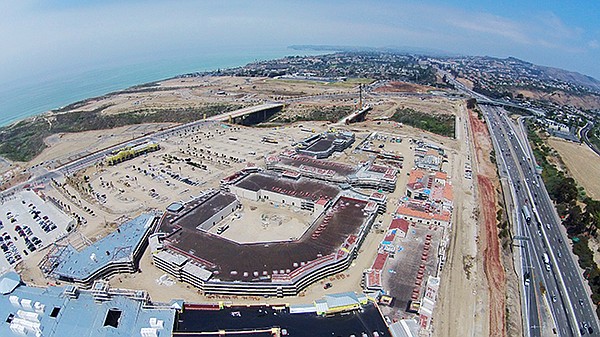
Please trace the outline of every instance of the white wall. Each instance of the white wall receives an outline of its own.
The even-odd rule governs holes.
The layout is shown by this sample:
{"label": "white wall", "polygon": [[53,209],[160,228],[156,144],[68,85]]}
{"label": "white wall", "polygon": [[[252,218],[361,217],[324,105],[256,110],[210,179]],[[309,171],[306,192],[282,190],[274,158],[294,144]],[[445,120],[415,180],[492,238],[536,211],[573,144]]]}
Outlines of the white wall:
{"label": "white wall", "polygon": [[205,221],[196,228],[200,229],[207,230],[218,223],[226,217],[237,209],[240,203],[237,199],[230,204],[219,211],[212,216],[212,217]]}

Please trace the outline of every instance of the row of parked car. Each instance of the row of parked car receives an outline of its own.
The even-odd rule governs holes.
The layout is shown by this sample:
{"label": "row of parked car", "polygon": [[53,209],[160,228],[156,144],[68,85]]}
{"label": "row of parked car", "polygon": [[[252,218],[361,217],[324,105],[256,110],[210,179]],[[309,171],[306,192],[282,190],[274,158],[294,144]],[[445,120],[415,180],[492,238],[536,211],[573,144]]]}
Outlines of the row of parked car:
{"label": "row of parked car", "polygon": [[[15,230],[20,237],[23,237],[26,246],[29,251],[32,252],[34,251],[42,245],[42,241],[38,237],[34,236],[32,230],[26,225],[22,226],[18,225],[15,226]],[[25,249],[23,254],[28,255],[28,253]]]}
{"label": "row of parked car", "polygon": [[29,210],[29,212],[32,216],[32,218],[38,223],[40,227],[45,233],[49,233],[57,228],[56,224],[52,221],[45,215],[41,215],[41,211],[37,209],[37,208],[34,204],[30,203],[28,206]]}
{"label": "row of parked car", "polygon": [[19,252],[17,248],[11,237],[8,233],[4,232],[0,237],[0,248],[3,252],[7,261],[12,265],[23,259]]}
{"label": "row of parked car", "polygon": [[[14,231],[18,236],[11,237],[11,233],[5,232],[0,236],[0,248],[3,252],[7,261],[12,265],[17,263],[22,260],[23,254],[26,255],[39,249],[42,245],[42,240],[35,235],[30,227],[19,222],[19,215],[9,211],[5,214],[10,222],[11,228],[14,223]],[[28,207],[28,210],[32,217],[44,232],[48,233],[57,228],[55,224],[37,208],[34,204],[30,203]],[[17,247],[15,242],[22,238],[26,249],[22,249],[22,254]],[[0,230],[4,229],[5,225],[0,219]]]}

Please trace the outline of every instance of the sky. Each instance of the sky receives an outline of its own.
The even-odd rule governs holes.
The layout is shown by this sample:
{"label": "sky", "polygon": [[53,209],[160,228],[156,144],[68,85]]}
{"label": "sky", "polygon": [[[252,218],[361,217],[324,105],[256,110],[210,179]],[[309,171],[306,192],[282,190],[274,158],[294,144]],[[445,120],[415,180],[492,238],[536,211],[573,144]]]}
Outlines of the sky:
{"label": "sky", "polygon": [[381,47],[398,47],[405,46],[436,49],[466,55],[511,56],[535,63],[580,72],[600,80],[600,19],[600,1],[483,0],[411,1],[314,1],[255,0],[251,1],[67,0],[0,0],[0,83],[26,78],[34,78],[58,71],[66,73],[103,65],[161,61],[197,53],[235,52],[300,44],[318,44]]}

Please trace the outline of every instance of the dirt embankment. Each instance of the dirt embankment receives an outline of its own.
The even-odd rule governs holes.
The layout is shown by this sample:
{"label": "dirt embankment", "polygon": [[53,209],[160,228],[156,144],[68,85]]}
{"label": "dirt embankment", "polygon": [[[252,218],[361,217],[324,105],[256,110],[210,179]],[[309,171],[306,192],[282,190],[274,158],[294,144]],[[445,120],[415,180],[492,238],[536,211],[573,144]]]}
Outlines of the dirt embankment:
{"label": "dirt embankment", "polygon": [[26,181],[32,176],[28,173],[19,171],[18,167],[17,169],[13,169],[11,173],[7,173],[4,177],[0,178],[0,191],[4,191],[10,188]]}
{"label": "dirt embankment", "polygon": [[511,90],[515,96],[520,94],[527,98],[541,100],[546,100],[562,106],[571,105],[583,109],[596,109],[600,108],[600,96],[588,94],[584,95],[576,95],[566,92],[557,90],[551,93],[544,92],[536,90],[514,89],[516,90]]}
{"label": "dirt embankment", "polygon": [[406,82],[392,81],[374,90],[377,92],[397,92],[424,93],[433,90],[440,90],[434,87],[421,85]]}
{"label": "dirt embankment", "polygon": [[506,277],[500,254],[500,243],[498,237],[498,230],[496,222],[496,211],[497,207],[496,188],[499,184],[496,174],[495,166],[491,161],[489,155],[493,149],[486,125],[471,110],[469,117],[477,159],[478,171],[477,177],[479,208],[480,242],[483,253],[483,261],[484,271],[488,286],[489,304],[489,320],[490,336],[506,336],[505,316],[506,301]]}

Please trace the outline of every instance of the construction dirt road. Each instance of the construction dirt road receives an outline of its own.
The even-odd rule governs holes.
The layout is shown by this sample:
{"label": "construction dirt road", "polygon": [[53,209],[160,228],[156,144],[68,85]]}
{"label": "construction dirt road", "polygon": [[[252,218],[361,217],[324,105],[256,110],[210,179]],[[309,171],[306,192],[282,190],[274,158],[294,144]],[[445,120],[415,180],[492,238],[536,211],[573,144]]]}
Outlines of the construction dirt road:
{"label": "construction dirt road", "polygon": [[472,111],[469,116],[470,123],[473,134],[473,142],[477,160],[477,180],[479,207],[478,218],[480,226],[480,246],[483,253],[483,266],[488,288],[489,320],[489,336],[506,336],[505,324],[506,306],[505,300],[506,296],[506,278],[500,255],[500,245],[496,217],[497,202],[496,190],[499,185],[495,167],[491,160],[490,154],[493,150],[489,133],[486,124]]}
{"label": "construction dirt road", "polygon": [[457,109],[457,156],[451,173],[454,179],[455,193],[455,201],[453,214],[453,224],[449,234],[450,239],[447,259],[442,270],[440,288],[434,314],[434,336],[487,336],[489,330],[487,286],[483,271],[482,255],[478,240],[479,234],[478,224],[476,218],[476,182],[465,174],[465,168],[473,166],[472,149],[467,110],[464,104],[461,109]]}

